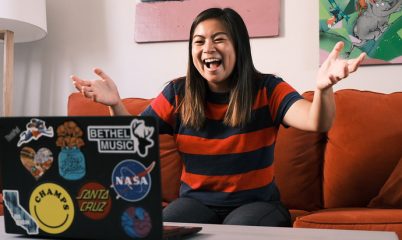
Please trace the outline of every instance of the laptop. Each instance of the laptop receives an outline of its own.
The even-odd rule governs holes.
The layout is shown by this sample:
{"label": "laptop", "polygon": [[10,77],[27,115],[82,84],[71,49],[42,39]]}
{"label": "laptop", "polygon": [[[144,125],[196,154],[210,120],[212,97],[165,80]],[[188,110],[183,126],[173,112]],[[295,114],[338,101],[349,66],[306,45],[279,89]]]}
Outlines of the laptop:
{"label": "laptop", "polygon": [[8,117],[0,118],[0,161],[2,168],[5,229],[7,233],[22,234],[27,236],[78,239],[151,239],[176,238],[181,235],[194,234],[202,229],[198,227],[181,227],[171,226],[163,228],[158,132],[156,120],[150,117],[128,116],[124,117]]}

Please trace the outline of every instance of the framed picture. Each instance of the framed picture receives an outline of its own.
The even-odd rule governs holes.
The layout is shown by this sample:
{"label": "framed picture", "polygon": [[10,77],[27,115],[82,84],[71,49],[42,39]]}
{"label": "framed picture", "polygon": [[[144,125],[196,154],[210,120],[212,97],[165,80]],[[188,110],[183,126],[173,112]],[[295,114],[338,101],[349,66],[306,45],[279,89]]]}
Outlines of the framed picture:
{"label": "framed picture", "polygon": [[319,19],[320,53],[320,64],[324,61],[335,44],[339,41],[343,41],[345,45],[342,53],[344,58],[352,58],[357,57],[360,53],[365,52],[367,57],[363,64],[398,64],[402,63],[402,0],[319,0]]}
{"label": "framed picture", "polygon": [[223,8],[228,7],[232,8],[238,12],[242,17],[248,29],[250,37],[273,37],[279,35],[280,0],[187,0],[143,0],[136,4],[135,25],[134,38],[137,43],[177,41],[187,41],[189,37],[190,28],[194,18],[202,11],[208,8],[215,7]]}

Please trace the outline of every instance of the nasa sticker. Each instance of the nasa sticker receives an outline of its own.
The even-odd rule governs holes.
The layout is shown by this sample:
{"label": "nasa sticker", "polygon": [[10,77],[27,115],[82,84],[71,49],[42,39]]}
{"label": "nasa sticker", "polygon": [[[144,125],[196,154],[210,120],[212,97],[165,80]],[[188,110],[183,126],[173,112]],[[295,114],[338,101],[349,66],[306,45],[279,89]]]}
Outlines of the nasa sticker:
{"label": "nasa sticker", "polygon": [[121,197],[123,199],[130,202],[136,202],[141,200],[147,196],[151,188],[151,178],[150,174],[155,166],[155,161],[151,163],[147,168],[141,163],[139,161],[135,160],[128,159],[121,162],[116,165],[112,173],[112,187],[115,191],[117,195],[117,199]]}
{"label": "nasa sticker", "polygon": [[148,155],[148,150],[154,146],[154,141],[152,137],[155,132],[154,127],[150,127],[145,125],[145,121],[141,119],[134,119],[129,126],[88,126],[87,130],[88,132],[88,137],[89,141],[93,141],[97,142],[98,146],[98,151],[101,153],[137,153],[140,157],[144,157]]}
{"label": "nasa sticker", "polygon": [[144,208],[138,207],[130,207],[122,214],[121,219],[121,223],[122,227],[127,235],[132,238],[143,238],[147,236],[150,232],[152,228],[152,223],[151,218],[149,214]]}

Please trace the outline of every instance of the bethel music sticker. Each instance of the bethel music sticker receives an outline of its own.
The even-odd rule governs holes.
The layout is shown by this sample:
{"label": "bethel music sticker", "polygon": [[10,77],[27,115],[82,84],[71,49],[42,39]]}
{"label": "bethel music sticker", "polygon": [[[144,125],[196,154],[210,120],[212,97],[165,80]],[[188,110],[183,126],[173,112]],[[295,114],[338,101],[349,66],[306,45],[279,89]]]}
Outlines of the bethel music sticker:
{"label": "bethel music sticker", "polygon": [[95,182],[90,182],[92,183],[87,183],[81,187],[76,198],[78,202],[78,206],[80,211],[87,217],[94,220],[99,220],[105,218],[109,214],[111,207],[112,202],[109,194],[109,190],[104,187],[104,186],[100,184]]}
{"label": "bethel music sticker", "polygon": [[148,149],[154,146],[154,142],[152,137],[155,132],[154,127],[146,126],[144,120],[138,119],[134,119],[129,126],[88,126],[88,137],[89,141],[96,141],[98,145],[98,151],[101,153],[137,153],[140,157],[144,157],[148,155]]}
{"label": "bethel music sticker", "polygon": [[143,238],[147,236],[150,232],[152,228],[152,224],[150,216],[148,212],[144,209],[140,207],[130,207],[122,214],[121,221],[122,227],[127,235],[132,238]]}
{"label": "bethel music sticker", "polygon": [[112,185],[117,195],[117,199],[121,197],[122,198],[127,201],[134,202],[141,200],[147,196],[151,188],[151,179],[150,174],[155,166],[155,162],[153,162],[146,168],[143,164],[136,160],[124,160],[116,165],[112,173]]}
{"label": "bethel music sticker", "polygon": [[44,183],[35,188],[31,195],[29,202],[29,210],[32,216],[38,224],[40,229],[47,233],[54,234],[62,233],[68,229],[72,223],[74,218],[74,205],[72,200],[70,196],[66,190],[60,186],[56,184],[50,183]]}

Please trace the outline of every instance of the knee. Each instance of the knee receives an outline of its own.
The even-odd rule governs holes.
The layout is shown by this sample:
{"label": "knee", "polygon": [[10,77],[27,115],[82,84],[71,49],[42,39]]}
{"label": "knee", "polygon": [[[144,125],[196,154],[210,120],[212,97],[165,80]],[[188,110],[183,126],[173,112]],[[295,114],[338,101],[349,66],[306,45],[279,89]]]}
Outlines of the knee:
{"label": "knee", "polygon": [[280,205],[263,202],[258,202],[256,203],[248,204],[240,207],[236,209],[226,217],[223,223],[225,224],[236,225],[261,226],[284,227],[291,227],[291,222],[290,215],[287,209]]}
{"label": "knee", "polygon": [[218,217],[216,213],[200,202],[194,199],[186,198],[179,198],[169,204],[163,211],[163,221],[170,222],[175,222],[196,223],[218,223]]}

